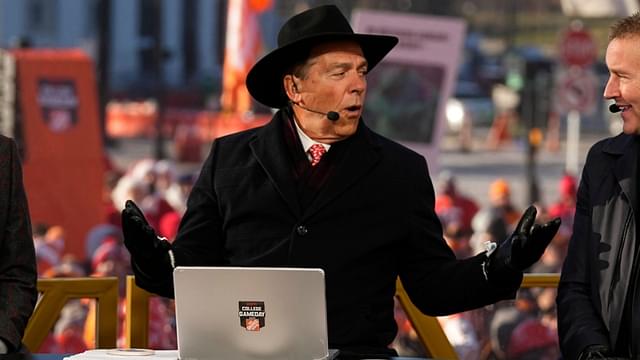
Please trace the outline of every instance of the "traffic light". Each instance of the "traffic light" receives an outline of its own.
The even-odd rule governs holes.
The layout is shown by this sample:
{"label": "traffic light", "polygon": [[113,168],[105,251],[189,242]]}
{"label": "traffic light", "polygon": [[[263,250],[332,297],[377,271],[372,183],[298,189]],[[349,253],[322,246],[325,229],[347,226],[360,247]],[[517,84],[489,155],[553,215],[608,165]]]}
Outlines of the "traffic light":
{"label": "traffic light", "polygon": [[553,62],[546,59],[537,59],[525,62],[524,81],[524,85],[521,91],[521,98],[520,117],[528,129],[544,127],[551,111],[552,101],[553,77]]}
{"label": "traffic light", "polygon": [[505,85],[512,89],[516,91],[520,91],[523,87],[525,82],[524,76],[525,70],[525,64],[523,60],[519,55],[512,53],[508,53],[505,57]]}

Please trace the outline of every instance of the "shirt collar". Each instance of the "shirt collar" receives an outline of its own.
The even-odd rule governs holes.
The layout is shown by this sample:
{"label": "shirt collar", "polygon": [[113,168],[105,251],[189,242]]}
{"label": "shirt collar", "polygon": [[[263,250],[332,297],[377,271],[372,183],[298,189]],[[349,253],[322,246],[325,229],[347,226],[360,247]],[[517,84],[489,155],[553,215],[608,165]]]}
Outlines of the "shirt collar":
{"label": "shirt collar", "polygon": [[332,145],[320,143],[313,140],[302,131],[298,124],[295,120],[295,118],[293,122],[295,125],[295,127],[298,134],[305,153],[307,153],[310,147],[315,144],[319,144],[323,146],[327,152],[331,146]]}

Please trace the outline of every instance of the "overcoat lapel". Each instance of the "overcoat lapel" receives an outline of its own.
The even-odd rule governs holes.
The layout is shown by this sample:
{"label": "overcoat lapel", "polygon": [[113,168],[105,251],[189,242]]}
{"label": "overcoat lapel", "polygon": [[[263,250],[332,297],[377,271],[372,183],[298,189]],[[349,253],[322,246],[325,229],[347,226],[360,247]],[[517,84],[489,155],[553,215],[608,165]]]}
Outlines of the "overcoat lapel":
{"label": "overcoat lapel", "polygon": [[302,216],[307,217],[312,215],[326,206],[332,201],[342,195],[345,191],[359,182],[380,159],[377,144],[371,139],[370,131],[361,121],[358,130],[351,140],[349,147],[316,198],[303,214],[296,190],[294,178],[292,160],[284,138],[283,128],[285,119],[280,111],[270,122],[257,132],[255,138],[250,144],[254,155],[267,174],[270,180],[294,215],[298,217]]}
{"label": "overcoat lapel", "polygon": [[[599,290],[603,304],[603,317],[608,320],[607,325],[610,332],[610,340],[614,345],[617,340],[620,328],[621,318],[631,279],[635,252],[637,247],[636,239],[631,236],[628,238],[624,236],[621,229],[622,242],[620,237],[613,239],[602,239],[613,247],[608,258],[602,259],[606,263],[612,264],[619,272],[617,281],[613,281],[615,270],[609,270],[602,282]],[[634,214],[637,210],[637,148],[633,136],[623,136],[615,138],[604,147],[603,152],[617,156],[613,165],[613,175],[621,190],[627,200],[632,212],[631,217],[635,218]],[[612,226],[623,227],[626,220],[623,214],[619,214],[620,219],[605,219],[601,226],[606,227]],[[635,225],[629,230],[631,234],[635,234]],[[609,304],[609,294],[612,290],[614,294]],[[616,206],[614,201],[610,206]],[[610,220],[611,224],[605,225]]]}
{"label": "overcoat lapel", "polygon": [[343,157],[336,166],[336,167],[316,198],[304,213],[305,217],[311,216],[339,197],[348,189],[360,182],[365,175],[380,161],[380,155],[378,149],[378,145],[373,141],[370,135],[370,130],[365,126],[361,120],[357,131],[354,135]]}
{"label": "overcoat lapel", "polygon": [[[637,165],[638,161],[637,154],[638,150],[633,137],[627,137],[616,142],[607,150],[613,153],[619,153],[623,154],[617,159],[614,169],[614,175],[629,201],[635,214],[638,210],[638,202],[637,198],[638,194],[637,189]],[[631,150],[625,150],[631,148]]]}
{"label": "overcoat lapel", "polygon": [[284,139],[284,132],[283,128],[285,119],[282,112],[278,112],[270,122],[257,132],[255,138],[250,144],[251,149],[258,162],[266,172],[268,177],[294,215],[298,218],[301,214],[301,207],[297,196],[294,178],[294,168],[292,162],[292,157]]}

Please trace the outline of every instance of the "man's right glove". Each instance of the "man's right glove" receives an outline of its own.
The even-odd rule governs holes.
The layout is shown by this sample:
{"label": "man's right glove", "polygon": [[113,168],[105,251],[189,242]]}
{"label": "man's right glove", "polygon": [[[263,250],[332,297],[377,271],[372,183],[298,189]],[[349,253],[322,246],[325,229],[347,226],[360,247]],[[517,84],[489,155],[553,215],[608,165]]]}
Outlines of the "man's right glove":
{"label": "man's right glove", "polygon": [[560,219],[556,218],[547,223],[542,225],[534,224],[537,212],[536,208],[533,205],[526,209],[512,235],[497,246],[497,248],[488,250],[488,259],[483,265],[483,269],[486,279],[491,281],[502,278],[505,272],[521,272],[533,265],[540,258],[558,230],[561,223]]}
{"label": "man's right glove", "polygon": [[147,222],[142,212],[133,201],[127,200],[121,214],[124,243],[131,255],[131,261],[133,266],[149,277],[162,274],[170,274],[175,266],[171,244],[163,237],[157,236],[154,230]]}
{"label": "man's right glove", "polygon": [[629,358],[625,358],[621,357],[613,356],[610,355],[610,351],[608,347],[604,345],[589,345],[579,354],[578,360],[629,360]]}

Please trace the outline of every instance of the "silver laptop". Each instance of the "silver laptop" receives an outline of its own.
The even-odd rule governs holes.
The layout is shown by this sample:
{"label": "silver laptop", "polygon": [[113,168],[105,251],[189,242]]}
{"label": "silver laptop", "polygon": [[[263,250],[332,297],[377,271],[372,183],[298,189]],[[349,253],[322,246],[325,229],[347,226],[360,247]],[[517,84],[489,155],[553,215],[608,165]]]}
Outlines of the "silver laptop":
{"label": "silver laptop", "polygon": [[224,360],[303,360],[331,359],[337,356],[337,351],[328,349],[324,272],[320,269],[286,268],[204,267],[177,267],[174,272],[175,299],[179,358],[183,360],[199,359]]}

